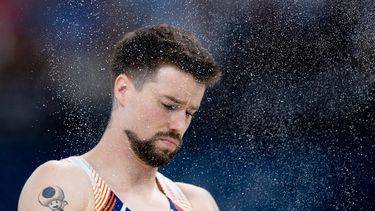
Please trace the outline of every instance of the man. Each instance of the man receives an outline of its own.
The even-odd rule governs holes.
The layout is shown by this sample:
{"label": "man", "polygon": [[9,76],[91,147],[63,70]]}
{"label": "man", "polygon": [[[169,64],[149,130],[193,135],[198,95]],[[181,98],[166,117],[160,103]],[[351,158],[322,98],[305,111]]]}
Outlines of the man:
{"label": "man", "polygon": [[125,210],[145,211],[156,210],[192,210],[199,211],[218,210],[216,203],[210,194],[206,190],[190,184],[173,182],[158,172],[158,167],[168,164],[182,145],[182,138],[190,123],[193,115],[198,110],[206,88],[212,86],[219,80],[221,73],[210,53],[189,33],[169,25],[161,25],[153,27],[143,28],[126,34],[124,38],[115,47],[112,64],[113,82],[113,104],[109,123],[98,145],[85,154],[57,161],[50,161],[38,167],[25,184],[20,197],[19,206],[19,211],[52,210]]}

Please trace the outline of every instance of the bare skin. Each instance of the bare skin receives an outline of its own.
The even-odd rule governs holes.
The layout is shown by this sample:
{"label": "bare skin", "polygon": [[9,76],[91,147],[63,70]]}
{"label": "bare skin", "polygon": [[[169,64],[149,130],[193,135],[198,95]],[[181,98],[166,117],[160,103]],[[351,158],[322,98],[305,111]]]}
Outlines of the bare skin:
{"label": "bare skin", "polygon": [[[155,179],[158,168],[147,164],[138,157],[131,148],[128,138],[124,131],[125,129],[135,131],[142,140],[151,138],[156,132],[172,131],[183,136],[190,124],[192,116],[198,109],[205,91],[205,86],[196,82],[192,76],[181,71],[173,65],[162,65],[154,78],[144,84],[142,90],[136,90],[133,81],[125,75],[118,76],[114,84],[114,104],[111,116],[111,122],[104,133],[98,145],[94,149],[81,156],[86,159],[114,192],[131,210],[141,211],[145,210],[169,210],[169,202],[158,186]],[[44,206],[38,200],[38,196],[43,195],[43,189],[48,196],[48,187],[55,186],[59,187],[64,193],[66,204],[61,210],[93,210],[94,202],[91,184],[87,175],[78,167],[65,161],[49,161],[38,168],[31,176],[26,183],[20,197],[18,210],[52,210],[48,205]],[[182,183],[177,183],[190,202],[195,211],[201,211],[218,210],[216,203],[209,192],[202,188],[193,185]],[[169,138],[160,138],[155,145],[157,150],[174,151],[180,143]],[[61,206],[62,201],[57,201],[49,206]]]}

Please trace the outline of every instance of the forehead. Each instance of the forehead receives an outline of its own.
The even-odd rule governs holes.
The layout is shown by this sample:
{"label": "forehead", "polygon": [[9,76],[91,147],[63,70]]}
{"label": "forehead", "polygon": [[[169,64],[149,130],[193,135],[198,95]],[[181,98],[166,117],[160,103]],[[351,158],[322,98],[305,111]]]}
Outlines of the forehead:
{"label": "forehead", "polygon": [[185,101],[192,101],[199,104],[204,94],[205,89],[205,85],[198,83],[191,74],[186,73],[182,71],[175,66],[171,65],[164,65],[159,68],[157,73],[153,79],[149,84],[151,89],[153,92],[163,96],[164,95],[172,96]]}

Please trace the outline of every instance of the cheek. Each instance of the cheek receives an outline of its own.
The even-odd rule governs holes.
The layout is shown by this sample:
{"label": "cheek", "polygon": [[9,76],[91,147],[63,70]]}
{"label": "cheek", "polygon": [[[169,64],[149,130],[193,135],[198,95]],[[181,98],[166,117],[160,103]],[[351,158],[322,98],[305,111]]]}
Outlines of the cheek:
{"label": "cheek", "polygon": [[167,112],[164,110],[158,107],[154,107],[144,111],[146,124],[151,126],[153,125],[157,125],[164,124],[164,123],[166,120],[167,116]]}
{"label": "cheek", "polygon": [[146,128],[151,128],[158,127],[162,125],[163,125],[167,118],[168,113],[159,106],[154,104],[145,104],[145,102],[142,106],[138,107],[136,113],[139,114],[135,117],[138,121],[139,127],[140,127],[144,128],[146,125]]}

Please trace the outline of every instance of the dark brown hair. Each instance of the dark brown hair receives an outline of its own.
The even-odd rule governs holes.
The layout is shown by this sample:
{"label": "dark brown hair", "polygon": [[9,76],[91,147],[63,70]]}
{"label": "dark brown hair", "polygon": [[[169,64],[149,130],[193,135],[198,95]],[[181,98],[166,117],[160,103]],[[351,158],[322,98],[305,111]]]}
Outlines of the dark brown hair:
{"label": "dark brown hair", "polygon": [[173,64],[183,71],[190,74],[199,82],[209,87],[215,84],[221,78],[221,72],[214,59],[207,49],[203,47],[197,39],[192,33],[184,31],[176,27],[170,25],[162,24],[163,25],[141,28],[132,32],[126,33],[123,39],[117,43],[115,47],[111,66],[112,72],[114,78],[123,73],[133,79],[140,80],[145,77],[154,75],[157,67],[163,64]]}

